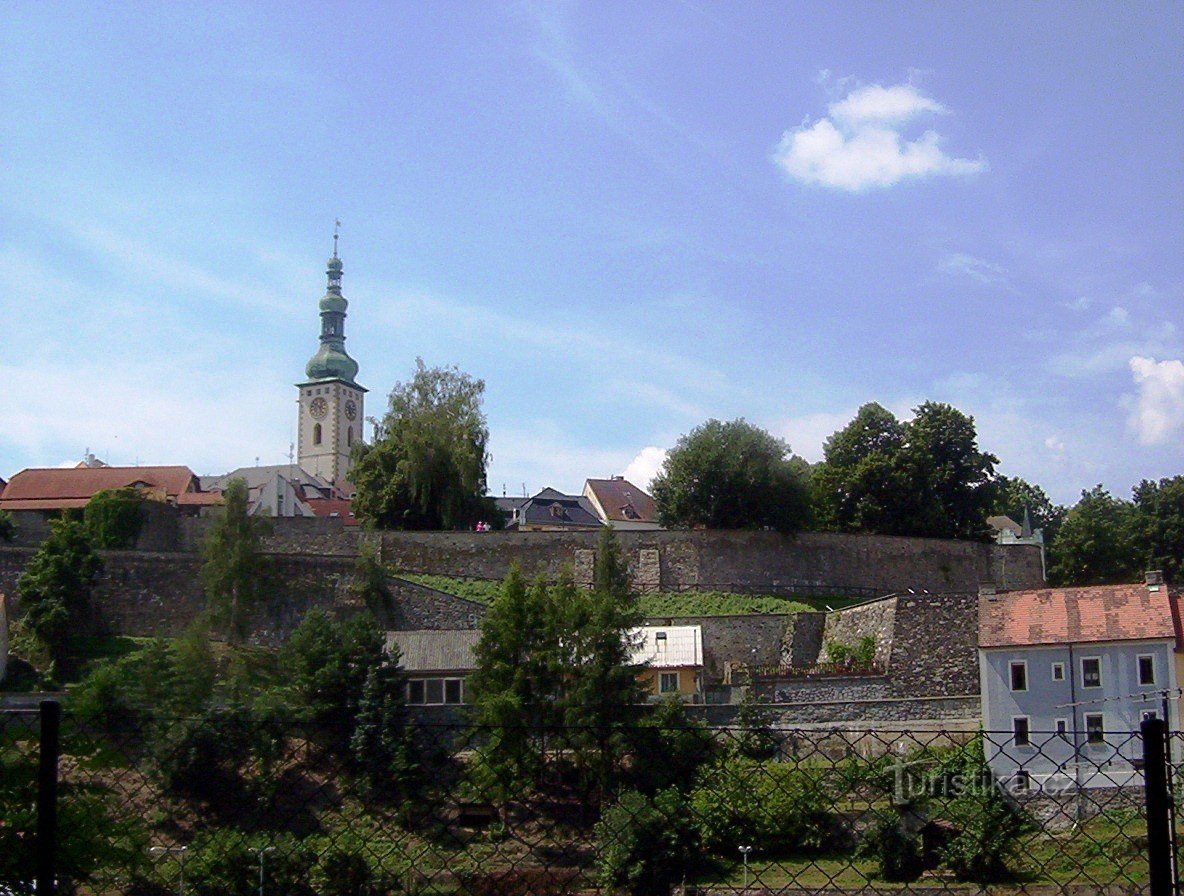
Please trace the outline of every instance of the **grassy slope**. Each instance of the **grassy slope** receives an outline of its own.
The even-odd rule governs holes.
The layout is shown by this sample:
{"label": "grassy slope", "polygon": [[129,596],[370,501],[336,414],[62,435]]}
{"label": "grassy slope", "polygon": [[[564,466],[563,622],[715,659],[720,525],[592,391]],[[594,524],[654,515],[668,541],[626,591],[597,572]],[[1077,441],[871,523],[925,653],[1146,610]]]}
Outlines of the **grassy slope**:
{"label": "grassy slope", "polygon": [[[854,602],[851,598],[835,597],[792,597],[773,595],[758,595],[719,591],[688,592],[655,592],[641,595],[642,611],[648,617],[706,616],[756,613],[773,614],[789,614],[816,609],[837,608]],[[491,603],[500,590],[500,583],[495,581],[400,573],[400,577],[441,591],[484,603]]]}

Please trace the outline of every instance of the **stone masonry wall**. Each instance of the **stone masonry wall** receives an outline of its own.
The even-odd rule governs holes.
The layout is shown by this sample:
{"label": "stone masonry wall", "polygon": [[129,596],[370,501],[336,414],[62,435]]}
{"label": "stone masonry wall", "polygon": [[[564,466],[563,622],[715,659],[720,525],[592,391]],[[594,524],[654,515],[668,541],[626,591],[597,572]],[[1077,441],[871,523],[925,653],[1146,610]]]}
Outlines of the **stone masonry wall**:
{"label": "stone masonry wall", "polygon": [[893,638],[896,621],[897,598],[889,597],[849,607],[827,615],[819,661],[825,662],[829,659],[826,654],[828,644],[835,643],[854,648],[866,637],[874,637],[876,646],[874,661],[881,667],[887,667],[893,646]]}
{"label": "stone masonry wall", "polygon": [[780,645],[787,625],[794,617],[783,615],[765,615],[750,614],[742,615],[666,618],[656,618],[645,621],[650,625],[700,625],[702,630],[704,659],[704,678],[708,683],[723,680],[725,663],[752,663],[763,666],[777,666],[780,661]]}
{"label": "stone masonry wall", "polygon": [[[870,596],[896,591],[973,592],[984,582],[1013,588],[1042,586],[1039,548],[1035,546],[835,533],[801,533],[790,537],[766,531],[619,531],[635,585],[641,590],[725,589],[745,592],[839,594]],[[377,544],[385,561],[406,572],[501,580],[514,562],[529,576],[540,570],[554,578],[564,565],[586,569],[599,537],[597,532],[368,532],[358,527],[345,527],[340,520],[316,518],[273,519],[273,534],[266,539],[267,550],[275,553],[343,557],[355,557],[363,540]],[[196,553],[213,520],[210,516],[188,517],[160,507],[160,513],[151,513],[138,547],[155,552]],[[33,546],[43,537],[43,522],[31,517],[27,525],[18,520],[18,544]]]}
{"label": "stone masonry wall", "polygon": [[827,616],[826,612],[800,612],[792,617],[784,635],[781,648],[781,666],[800,668],[814,665],[819,659],[824,640]]}
{"label": "stone masonry wall", "polygon": [[[93,596],[91,626],[97,630],[140,636],[176,636],[199,617],[207,605],[200,584],[200,559],[193,554],[129,552],[102,552],[104,567]],[[278,581],[273,599],[250,622],[253,640],[274,645],[285,640],[311,606],[338,614],[357,612],[362,607],[351,587],[355,562],[349,558],[273,555]],[[486,608],[480,604],[395,579],[390,582],[391,604],[380,613],[380,624],[393,629],[476,628]],[[17,578],[33,550],[5,547],[0,548],[0,591],[15,596]]]}
{"label": "stone masonry wall", "polygon": [[908,595],[897,598],[896,621],[888,670],[897,693],[913,696],[954,696],[980,693],[977,651],[978,625],[978,599],[976,593],[951,593],[934,595]]}

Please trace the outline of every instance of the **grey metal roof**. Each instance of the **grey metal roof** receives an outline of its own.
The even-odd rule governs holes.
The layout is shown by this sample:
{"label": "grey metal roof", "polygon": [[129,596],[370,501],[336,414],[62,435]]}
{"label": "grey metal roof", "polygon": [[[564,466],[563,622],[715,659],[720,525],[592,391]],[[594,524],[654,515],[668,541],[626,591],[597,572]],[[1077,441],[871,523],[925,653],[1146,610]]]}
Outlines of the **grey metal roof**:
{"label": "grey metal roof", "polygon": [[388,652],[392,644],[397,645],[401,654],[400,667],[409,672],[468,672],[475,668],[475,658],[474,649],[480,636],[479,630],[417,630],[413,631],[393,631],[385,633]]}

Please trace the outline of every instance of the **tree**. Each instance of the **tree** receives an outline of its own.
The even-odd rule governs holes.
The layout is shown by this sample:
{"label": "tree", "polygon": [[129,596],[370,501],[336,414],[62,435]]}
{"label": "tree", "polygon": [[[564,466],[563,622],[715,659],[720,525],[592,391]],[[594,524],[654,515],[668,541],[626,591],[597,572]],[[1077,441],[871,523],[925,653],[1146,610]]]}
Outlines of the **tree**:
{"label": "tree", "polygon": [[913,411],[915,415],[908,425],[905,451],[906,465],[922,497],[922,512],[913,534],[941,538],[983,538],[986,531],[985,521],[994,500],[993,479],[997,458],[978,449],[974,418],[945,403],[925,402]]}
{"label": "tree", "polygon": [[103,565],[93,549],[84,523],[70,517],[62,517],[51,522],[48,536],[30,560],[17,582],[17,591],[26,610],[26,624],[47,647],[57,665],[61,665],[68,655],[68,637],[87,612],[93,585]]}
{"label": "tree", "polygon": [[1046,545],[1054,540],[1066,513],[1066,508],[1053,504],[1043,489],[1020,478],[1000,475],[996,480],[992,513],[1006,516],[1021,524],[1026,510],[1033,528],[1042,530]]}
{"label": "tree", "polygon": [[980,538],[985,536],[985,521],[994,500],[993,477],[997,458],[979,450],[973,419],[947,404],[927,402],[914,409],[914,419],[903,424],[879,404],[864,405],[850,424],[827,439],[824,461],[813,476],[815,501],[823,523],[838,530],[943,538]]}
{"label": "tree", "polygon": [[407,797],[415,770],[410,734],[406,724],[406,709],[404,699],[404,678],[398,671],[399,651],[395,646],[388,662],[372,666],[368,669],[359,699],[354,731],[350,741],[353,763],[365,792],[373,798]]}
{"label": "tree", "polygon": [[12,516],[8,511],[0,510],[0,541],[7,542],[11,542],[15,539],[16,528],[14,520]]}
{"label": "tree", "polygon": [[727,422],[712,419],[680,438],[651,486],[662,525],[672,528],[769,529],[785,532],[797,530],[809,519],[809,498],[800,466],[791,462],[789,446],[783,441],[741,419]]}
{"label": "tree", "polygon": [[489,434],[482,406],[484,382],[459,371],[456,367],[428,368],[418,358],[416,373],[408,383],[398,383],[390,393],[388,411],[377,425],[373,445],[359,444],[355,450],[352,478],[355,486],[354,511],[362,522],[382,528],[424,530],[468,528],[483,519],[497,519],[497,512],[485,494]]}
{"label": "tree", "polygon": [[1142,480],[1133,492],[1136,513],[1135,532],[1137,558],[1143,560],[1148,569],[1161,568],[1170,582],[1178,583],[1184,580],[1184,474],[1156,481]]}
{"label": "tree", "polygon": [[133,487],[98,491],[88,502],[83,513],[83,518],[95,546],[102,549],[125,549],[133,546],[142,528],[144,497]]}
{"label": "tree", "polygon": [[200,575],[207,599],[210,616],[232,642],[238,643],[246,636],[248,616],[265,598],[272,584],[270,563],[262,551],[261,538],[270,529],[268,520],[250,516],[247,485],[242,479],[230,480],[223,496],[225,504],[224,511],[215,521],[203,545],[203,563]]}
{"label": "tree", "polygon": [[1054,559],[1049,571],[1049,579],[1056,585],[1086,585],[1119,583],[1131,580],[1140,572],[1134,534],[1136,518],[1134,506],[1128,502],[1113,498],[1100,484],[1082,493],[1080,499],[1067,513],[1057,538]]}
{"label": "tree", "polygon": [[841,531],[868,532],[882,534],[912,534],[920,508],[919,493],[903,461],[908,429],[890,412],[877,403],[868,403],[861,407],[852,422],[828,438],[824,446],[824,462],[815,469],[812,482],[816,512],[824,526]]}

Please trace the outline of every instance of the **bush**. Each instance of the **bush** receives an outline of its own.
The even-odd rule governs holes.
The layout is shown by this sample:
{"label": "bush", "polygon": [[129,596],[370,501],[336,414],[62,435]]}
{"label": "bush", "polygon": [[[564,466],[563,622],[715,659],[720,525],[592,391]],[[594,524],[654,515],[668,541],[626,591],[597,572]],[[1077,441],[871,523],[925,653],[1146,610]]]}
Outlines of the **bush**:
{"label": "bush", "polygon": [[884,811],[876,816],[861,841],[858,854],[862,857],[877,861],[880,877],[889,882],[911,882],[919,878],[925,868],[922,844],[919,835],[906,831],[900,814]]}
{"label": "bush", "polygon": [[613,805],[607,809],[595,829],[595,837],[599,847],[599,881],[604,888],[620,888],[637,896],[666,896],[675,882],[683,878],[698,854],[698,833],[688,811],[686,799],[677,789],[667,788],[651,798],[636,791],[628,791]]}
{"label": "bush", "polygon": [[187,796],[213,801],[221,797],[234,798],[241,785],[239,767],[248,752],[250,725],[245,713],[236,709],[213,708],[206,711],[199,717],[168,722],[158,737],[154,751],[157,767],[167,788]]}
{"label": "bush", "polygon": [[760,763],[733,754],[701,772],[690,802],[705,847],[714,853],[731,857],[740,845],[759,845],[765,855],[813,855],[837,844],[837,820],[831,815],[821,777],[793,764],[772,762]]}
{"label": "bush", "polygon": [[371,891],[375,882],[374,874],[361,850],[354,843],[348,846],[336,845],[327,848],[320,855],[311,875],[312,886],[318,896],[367,896]]}
{"label": "bush", "polygon": [[[265,839],[231,828],[219,828],[197,837],[188,851],[186,861],[186,882],[198,896],[257,896],[259,889],[259,859],[252,847],[275,848],[264,856],[264,893],[290,896],[314,896],[308,883],[314,857],[310,849],[290,834],[268,834]],[[171,878],[175,873],[175,867],[166,871],[162,860],[157,872]]]}
{"label": "bush", "polygon": [[103,549],[124,549],[133,547],[140,533],[143,523],[143,497],[134,487],[99,491],[87,504],[83,512],[83,520],[95,547]]}
{"label": "bush", "polygon": [[14,519],[8,511],[0,510],[0,541],[6,542],[10,542],[14,540],[16,532],[16,528]]}

